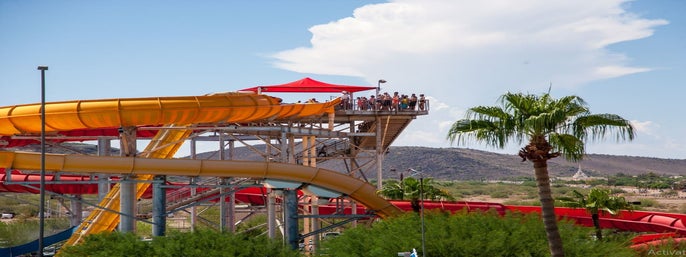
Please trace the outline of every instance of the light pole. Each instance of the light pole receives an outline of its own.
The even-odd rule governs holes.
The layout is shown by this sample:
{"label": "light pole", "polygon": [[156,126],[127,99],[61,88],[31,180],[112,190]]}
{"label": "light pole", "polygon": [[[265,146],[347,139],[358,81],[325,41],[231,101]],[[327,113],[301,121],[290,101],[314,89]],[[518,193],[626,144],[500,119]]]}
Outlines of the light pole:
{"label": "light pole", "polygon": [[420,182],[419,192],[420,202],[420,212],[421,232],[421,236],[422,256],[426,257],[425,240],[425,229],[424,208],[423,183],[423,178],[424,172],[420,171],[411,168],[407,170],[410,171],[410,176],[414,177],[419,176]]}
{"label": "light pole", "polygon": [[377,125],[375,133],[376,149],[376,156],[375,156],[377,168],[377,189],[380,190],[382,189],[383,177],[383,161],[384,153],[382,129],[381,123],[381,117],[378,112],[382,110],[380,102],[383,99],[379,99],[380,84],[387,82],[383,79],[379,79],[376,90],[376,103],[374,103],[375,117],[375,121]]}
{"label": "light pole", "polygon": [[46,154],[45,135],[45,71],[48,70],[48,66],[38,66],[37,69],[41,71],[41,160],[40,183],[40,188],[39,190],[40,194],[39,217],[39,252],[38,256],[43,256],[44,240],[45,209],[45,163],[46,159],[45,154]]}
{"label": "light pole", "polygon": [[384,83],[388,82],[387,81],[383,79],[379,79],[378,82],[376,90],[376,96],[377,98],[380,92],[380,84]]}

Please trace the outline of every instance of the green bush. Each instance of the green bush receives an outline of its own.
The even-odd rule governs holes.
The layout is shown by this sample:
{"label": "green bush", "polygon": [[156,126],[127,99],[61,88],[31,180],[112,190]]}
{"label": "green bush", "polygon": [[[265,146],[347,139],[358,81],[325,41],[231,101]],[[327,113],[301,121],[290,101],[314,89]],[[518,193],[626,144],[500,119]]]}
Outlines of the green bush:
{"label": "green bush", "polygon": [[503,191],[495,191],[491,193],[490,192],[490,197],[495,198],[506,198],[510,197],[512,193],[511,192]]}
{"label": "green bush", "polygon": [[[379,222],[370,227],[358,227],[347,230],[338,237],[323,242],[321,255],[342,257],[387,256],[397,256],[397,252],[406,252],[416,248],[420,256],[451,257],[470,256],[550,256],[542,221],[538,215],[508,214],[503,217],[492,213],[466,213],[452,214],[441,212],[427,212],[425,218],[425,242],[426,254],[421,254],[421,221],[418,215],[412,213]],[[591,239],[592,229],[575,225],[571,222],[563,221],[559,224],[567,256],[631,256],[635,254],[628,246],[630,242],[627,237],[608,237],[607,241],[599,242]]]}
{"label": "green bush", "polygon": [[153,238],[152,241],[143,241],[133,233],[104,233],[88,236],[82,244],[61,248],[60,257],[76,257],[87,256],[98,257],[153,256],[157,257],[196,256],[270,256],[279,257],[300,256],[299,252],[287,248],[279,241],[270,240],[265,236],[249,236],[240,234],[222,233],[209,230],[201,230],[191,233],[173,232],[166,236]]}

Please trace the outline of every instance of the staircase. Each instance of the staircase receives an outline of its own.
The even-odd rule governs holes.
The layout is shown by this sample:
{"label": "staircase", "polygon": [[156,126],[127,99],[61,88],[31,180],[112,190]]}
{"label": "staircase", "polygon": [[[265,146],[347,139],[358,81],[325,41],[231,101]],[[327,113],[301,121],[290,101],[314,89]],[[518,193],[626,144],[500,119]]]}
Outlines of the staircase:
{"label": "staircase", "polygon": [[[387,149],[397,138],[401,133],[411,122],[415,118],[412,116],[395,116],[389,115],[380,117],[380,123],[375,120],[366,121],[359,125],[360,132],[377,133],[377,126],[380,126],[381,130],[381,145],[382,149]],[[369,136],[361,137],[357,143],[360,148],[363,149],[371,150],[376,148],[378,134],[375,136]]]}

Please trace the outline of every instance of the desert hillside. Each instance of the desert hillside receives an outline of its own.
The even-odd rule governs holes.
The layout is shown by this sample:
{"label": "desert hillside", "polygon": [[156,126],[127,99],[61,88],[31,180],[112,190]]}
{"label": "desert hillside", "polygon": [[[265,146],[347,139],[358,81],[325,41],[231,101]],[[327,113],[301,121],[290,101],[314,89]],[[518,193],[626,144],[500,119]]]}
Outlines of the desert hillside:
{"label": "desert hillside", "polygon": [[[400,173],[411,168],[424,170],[431,177],[441,180],[465,180],[502,179],[515,178],[524,176],[533,177],[533,167],[531,162],[522,162],[521,158],[517,156],[463,148],[396,147],[391,147],[383,163],[384,177],[399,177]],[[686,160],[666,159],[644,157],[626,156],[600,155],[590,154],[580,163],[569,163],[561,157],[551,160],[548,164],[551,176],[569,177],[576,173],[580,166],[585,173],[592,176],[602,176],[623,173],[629,175],[634,175],[651,172],[661,175],[686,175]],[[240,159],[259,160],[260,156],[243,147],[238,147],[233,158]],[[345,171],[349,165],[339,161],[326,161],[317,166],[336,170]],[[210,158],[217,159],[219,155],[215,152],[199,154],[198,158]],[[371,172],[367,172],[368,178],[372,179],[376,176]],[[368,159],[360,158],[359,162],[363,164]]]}

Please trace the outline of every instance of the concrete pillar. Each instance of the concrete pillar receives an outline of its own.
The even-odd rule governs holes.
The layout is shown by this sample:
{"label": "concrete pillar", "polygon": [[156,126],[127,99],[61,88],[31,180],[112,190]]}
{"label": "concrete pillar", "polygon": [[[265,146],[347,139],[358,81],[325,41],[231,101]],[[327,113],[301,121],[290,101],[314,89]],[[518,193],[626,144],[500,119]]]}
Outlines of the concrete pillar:
{"label": "concrete pillar", "polygon": [[[357,204],[355,200],[351,198],[350,198],[351,210],[351,215],[354,215],[358,214],[357,211]],[[354,227],[356,227],[359,221],[355,220],[351,222],[351,226]]]}
{"label": "concrete pillar", "polygon": [[289,148],[288,155],[288,163],[293,164],[297,163],[296,162],[295,157],[295,136],[292,134],[291,133],[288,137],[288,150]]}
{"label": "concrete pillar", "polygon": [[220,215],[220,221],[219,219],[220,226],[220,230],[221,232],[225,232],[227,227],[227,215],[228,217],[227,211],[226,192],[227,188],[225,187],[226,183],[226,179],[225,178],[221,178],[219,183],[220,189],[219,193],[220,193],[219,203]]}
{"label": "concrete pillar", "polygon": [[[136,175],[124,175],[120,181],[120,213],[121,211],[119,227],[120,232],[135,232],[135,209],[137,200],[136,197]],[[121,155],[128,157],[135,157],[137,152],[136,141],[136,127],[123,127],[119,129],[120,135]]]}
{"label": "concrete pillar", "polygon": [[276,221],[276,204],[275,197],[276,199],[275,191],[271,189],[267,189],[269,190],[267,197],[267,230],[267,234],[270,239],[275,239]]}
{"label": "concrete pillar", "polygon": [[135,228],[135,206],[136,186],[135,177],[123,176],[119,183],[120,185],[120,210],[122,214],[120,215],[119,232],[134,232]]}
{"label": "concrete pillar", "polygon": [[[107,174],[98,174],[98,201],[101,202],[105,197],[110,190],[109,175]],[[111,140],[104,138],[98,138],[98,156],[109,156],[111,153]]]}
{"label": "concrete pillar", "polygon": [[70,216],[70,225],[73,226],[78,226],[81,222],[83,218],[82,211],[83,211],[82,204],[80,201],[82,199],[80,195],[74,195],[75,200],[71,200],[70,203],[70,209],[72,212]]}
{"label": "concrete pillar", "polygon": [[231,233],[235,232],[236,215],[235,214],[235,189],[234,187],[230,187],[227,189],[231,191],[227,195],[227,215],[226,231],[233,232]]}
{"label": "concrete pillar", "polygon": [[230,140],[229,143],[229,160],[234,160],[235,150],[235,140]]}
{"label": "concrete pillar", "polygon": [[309,152],[309,141],[307,136],[303,136],[302,139],[302,157],[303,165],[305,166],[309,166],[310,161]]}
{"label": "concrete pillar", "polygon": [[316,167],[317,148],[316,143],[315,136],[308,136],[310,143],[309,142],[310,147],[309,156],[311,157],[310,160],[310,167]]}
{"label": "concrete pillar", "polygon": [[286,163],[290,162],[289,161],[289,150],[288,148],[289,144],[288,140],[288,136],[286,132],[281,132],[281,137],[280,142],[281,140],[280,148],[281,154],[280,156],[281,162]]}
{"label": "concrete pillar", "polygon": [[[197,209],[195,205],[193,205],[190,210],[190,220],[191,232],[194,232],[197,220]],[[197,141],[195,137],[192,137],[190,143],[190,158],[193,159],[197,159],[197,155],[196,151],[197,147]],[[197,181],[197,177],[191,177],[190,179],[190,183],[192,186],[190,190],[191,190],[191,197],[195,197],[197,194],[197,187],[193,186],[195,185]]]}
{"label": "concrete pillar", "polygon": [[[315,195],[311,195],[311,203],[312,203],[311,207],[312,211],[311,214],[314,215],[319,215],[319,197]],[[320,222],[318,218],[310,218],[311,222],[311,231],[316,231],[320,229]],[[313,236],[312,235],[314,247],[314,251],[317,251],[319,248],[320,234],[317,234]]]}
{"label": "concrete pillar", "polygon": [[152,213],[153,222],[152,229],[152,236],[164,236],[166,228],[166,191],[163,187],[166,181],[166,176],[155,176],[153,184],[153,197],[152,202],[153,206]]}
{"label": "concrete pillar", "polygon": [[293,250],[298,249],[299,238],[298,219],[298,207],[297,190],[283,190],[284,206],[285,204],[284,213],[284,221],[286,229],[286,242],[290,245]]}
{"label": "concrete pillar", "polygon": [[[190,210],[190,220],[191,232],[194,232],[197,220],[197,209],[195,205],[193,205]],[[197,187],[195,186],[197,178],[198,177],[191,177],[190,180],[191,187],[190,190],[191,197],[195,197],[197,194]]]}

